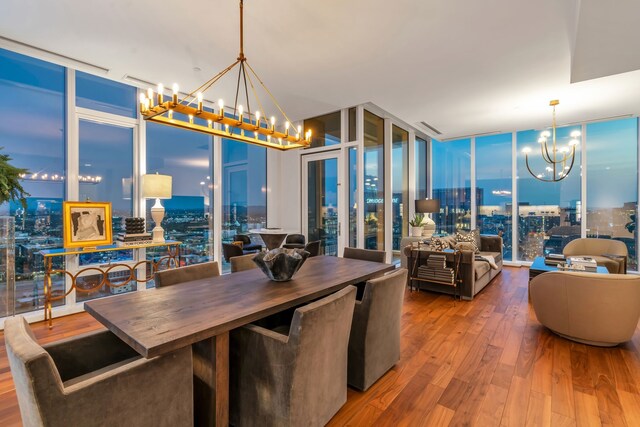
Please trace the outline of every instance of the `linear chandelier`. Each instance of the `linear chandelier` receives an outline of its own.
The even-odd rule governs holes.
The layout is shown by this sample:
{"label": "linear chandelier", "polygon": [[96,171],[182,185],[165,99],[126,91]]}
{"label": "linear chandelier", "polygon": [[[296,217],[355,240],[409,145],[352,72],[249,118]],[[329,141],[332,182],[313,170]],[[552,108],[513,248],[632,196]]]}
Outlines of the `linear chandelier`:
{"label": "linear chandelier", "polygon": [[[173,84],[173,93],[171,99],[164,101],[164,86],[159,83],[156,95],[150,87],[145,94],[140,94],[140,112],[145,120],[176,127],[205,133],[274,149],[285,150],[308,147],[311,141],[311,129],[302,134],[302,128],[291,129],[291,122],[274,97],[247,61],[243,47],[243,0],[240,0],[240,48],[237,60],[182,99],[178,99],[179,89],[177,84]],[[226,112],[223,99],[218,100],[218,113],[207,111],[203,108],[204,93],[229,72],[239,66],[236,84],[236,94],[231,115]],[[256,91],[253,77],[269,96],[285,120],[284,129],[276,130],[276,120],[273,116],[268,120]],[[249,86],[258,107],[252,115],[249,95]],[[237,103],[242,99],[242,90],[246,101],[246,115],[243,105]],[[183,116],[186,120],[179,119],[179,115]]]}
{"label": "linear chandelier", "polygon": [[[532,151],[530,147],[524,147],[522,151],[525,155],[526,166],[530,174],[539,181],[548,182],[557,182],[561,181],[568,176],[574,166],[576,148],[580,143],[581,132],[577,130],[572,131],[570,135],[571,137],[568,146],[559,147],[556,138],[556,107],[559,103],[559,100],[551,100],[549,105],[553,108],[552,125],[552,131],[544,130],[540,135],[538,142],[540,146],[542,159],[546,162],[545,172],[536,174],[532,170],[529,163],[529,155]],[[553,138],[551,149],[549,147],[549,137]]]}

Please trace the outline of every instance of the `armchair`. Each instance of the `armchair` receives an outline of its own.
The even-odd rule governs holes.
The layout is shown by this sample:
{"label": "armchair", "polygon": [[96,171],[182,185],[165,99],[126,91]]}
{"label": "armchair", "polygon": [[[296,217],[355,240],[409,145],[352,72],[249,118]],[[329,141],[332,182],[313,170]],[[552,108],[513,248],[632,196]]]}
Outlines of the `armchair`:
{"label": "armchair", "polygon": [[628,251],[626,245],[621,241],[612,239],[590,238],[580,238],[571,241],[563,248],[563,254],[565,257],[572,256],[588,256],[594,258],[598,265],[606,267],[610,274],[626,274]]}

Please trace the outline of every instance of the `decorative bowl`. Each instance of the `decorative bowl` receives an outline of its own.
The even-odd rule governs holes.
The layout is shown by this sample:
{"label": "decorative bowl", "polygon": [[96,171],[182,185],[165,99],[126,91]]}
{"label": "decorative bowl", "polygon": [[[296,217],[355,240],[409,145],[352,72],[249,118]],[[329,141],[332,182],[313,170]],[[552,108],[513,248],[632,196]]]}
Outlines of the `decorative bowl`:
{"label": "decorative bowl", "polygon": [[279,282],[291,280],[293,276],[303,264],[310,254],[302,249],[293,249],[277,248],[266,252],[259,253],[252,259],[270,280]]}

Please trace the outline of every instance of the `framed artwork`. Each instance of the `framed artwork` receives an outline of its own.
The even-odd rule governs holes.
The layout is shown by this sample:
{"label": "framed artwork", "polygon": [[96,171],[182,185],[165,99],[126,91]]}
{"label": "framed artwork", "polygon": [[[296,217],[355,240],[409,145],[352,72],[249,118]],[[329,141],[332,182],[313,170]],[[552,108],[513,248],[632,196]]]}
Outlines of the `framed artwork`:
{"label": "framed artwork", "polygon": [[63,244],[65,248],[91,247],[103,245],[109,245],[113,243],[112,236],[112,227],[111,202],[63,202],[63,225],[64,235]]}

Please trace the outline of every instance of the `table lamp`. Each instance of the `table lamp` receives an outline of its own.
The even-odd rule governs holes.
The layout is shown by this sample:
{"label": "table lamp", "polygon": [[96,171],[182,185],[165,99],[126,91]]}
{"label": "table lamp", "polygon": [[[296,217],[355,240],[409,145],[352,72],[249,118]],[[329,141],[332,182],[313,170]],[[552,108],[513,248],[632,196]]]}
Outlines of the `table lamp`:
{"label": "table lamp", "polygon": [[161,204],[160,199],[170,199],[172,195],[172,177],[168,175],[161,175],[157,174],[148,174],[142,176],[142,197],[148,199],[157,199],[154,205],[151,209],[151,215],[155,224],[152,233],[154,243],[165,243],[164,231],[161,224],[165,214],[165,209]]}
{"label": "table lamp", "polygon": [[[438,212],[440,211],[440,201],[437,199],[421,199],[415,201],[415,212],[428,214]],[[432,237],[435,231],[435,222],[427,215],[425,215],[424,221],[425,225],[423,227],[423,237]]]}

